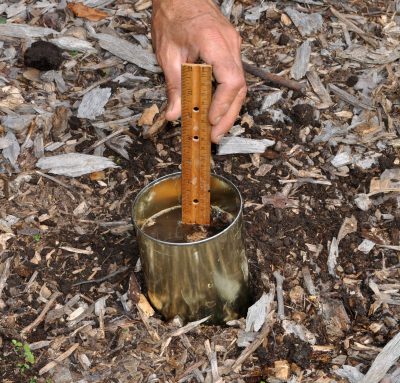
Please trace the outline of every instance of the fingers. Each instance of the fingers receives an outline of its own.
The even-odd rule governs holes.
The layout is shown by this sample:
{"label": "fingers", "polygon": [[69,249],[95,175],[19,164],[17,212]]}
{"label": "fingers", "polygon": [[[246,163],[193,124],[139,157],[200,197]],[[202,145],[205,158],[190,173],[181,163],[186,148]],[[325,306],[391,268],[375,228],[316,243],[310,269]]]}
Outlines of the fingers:
{"label": "fingers", "polygon": [[243,71],[241,66],[237,65],[232,56],[228,54],[228,57],[213,61],[213,68],[214,76],[219,84],[213,98],[209,114],[209,118],[212,125],[216,125],[229,110],[232,104],[241,90],[246,87]]}
{"label": "fingers", "polygon": [[240,89],[237,93],[235,98],[228,110],[221,118],[217,123],[212,126],[211,137],[211,141],[215,143],[219,142],[225,133],[227,133],[234,123],[239,114],[239,112],[245,99],[247,89],[245,85],[244,87]]}
{"label": "fingers", "polygon": [[164,53],[161,55],[162,59],[158,59],[163,70],[165,78],[168,101],[168,105],[166,111],[166,120],[171,121],[178,119],[181,114],[181,64],[186,61],[181,56],[181,50],[176,50],[175,54],[172,53],[174,52]]}
{"label": "fingers", "polygon": [[233,124],[237,116],[244,101],[246,93],[246,84],[243,70],[241,62],[240,47],[240,37],[235,31],[229,36],[225,37],[212,30],[208,39],[208,44],[199,52],[205,61],[213,66],[213,72],[216,79],[219,84],[213,97],[212,103],[210,107],[209,116],[210,123],[213,127],[212,134],[212,138],[213,142],[218,142],[222,135],[228,131]]}

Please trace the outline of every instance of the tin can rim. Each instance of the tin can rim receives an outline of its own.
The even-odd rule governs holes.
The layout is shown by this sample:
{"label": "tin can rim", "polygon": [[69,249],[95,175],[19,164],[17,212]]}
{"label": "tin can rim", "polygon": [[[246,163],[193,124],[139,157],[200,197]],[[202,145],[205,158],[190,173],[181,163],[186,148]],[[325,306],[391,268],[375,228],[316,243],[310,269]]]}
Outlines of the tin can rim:
{"label": "tin can rim", "polygon": [[239,190],[230,180],[223,176],[213,173],[212,172],[211,177],[215,177],[220,179],[228,184],[232,188],[239,198],[239,210],[236,215],[233,221],[224,229],[216,234],[212,236],[198,241],[181,243],[177,242],[173,242],[165,241],[155,238],[144,232],[137,224],[134,215],[134,210],[135,206],[142,195],[149,189],[166,179],[181,176],[181,172],[175,172],[158,178],[147,185],[138,193],[133,201],[131,209],[131,215],[133,224],[135,229],[148,239],[153,241],[164,245],[177,246],[189,246],[196,245],[208,242],[217,238],[221,236],[228,231],[231,227],[235,225],[242,215],[243,209],[243,200],[241,194]]}

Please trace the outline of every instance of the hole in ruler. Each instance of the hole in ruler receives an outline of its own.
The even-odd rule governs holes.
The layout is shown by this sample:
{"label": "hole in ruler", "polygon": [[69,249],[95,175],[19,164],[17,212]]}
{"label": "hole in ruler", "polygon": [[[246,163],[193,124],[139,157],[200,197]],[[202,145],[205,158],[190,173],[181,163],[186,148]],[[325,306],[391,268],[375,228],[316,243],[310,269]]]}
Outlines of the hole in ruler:
{"label": "hole in ruler", "polygon": [[195,112],[199,112],[199,106],[198,108],[197,106],[193,108],[194,113]]}
{"label": "hole in ruler", "polygon": [[199,136],[195,135],[194,137],[193,135],[193,141],[198,141],[199,140]]}
{"label": "hole in ruler", "polygon": [[199,201],[198,199],[194,199],[193,202],[194,205],[196,205],[200,202]]}

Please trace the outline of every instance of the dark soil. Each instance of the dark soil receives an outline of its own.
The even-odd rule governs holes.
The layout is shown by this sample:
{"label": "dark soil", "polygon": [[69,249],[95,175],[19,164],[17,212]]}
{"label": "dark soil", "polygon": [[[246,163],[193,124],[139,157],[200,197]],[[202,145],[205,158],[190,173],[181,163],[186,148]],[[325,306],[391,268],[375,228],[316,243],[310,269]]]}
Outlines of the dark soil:
{"label": "dark soil", "polygon": [[294,122],[301,127],[303,126],[312,125],[314,121],[314,109],[311,105],[307,104],[298,104],[293,107],[293,108],[291,112],[291,116]]}
{"label": "dark soil", "polygon": [[45,41],[35,41],[25,52],[24,56],[24,60],[25,66],[35,68],[42,71],[57,70],[60,66],[63,61],[62,50],[58,47],[52,43]]}

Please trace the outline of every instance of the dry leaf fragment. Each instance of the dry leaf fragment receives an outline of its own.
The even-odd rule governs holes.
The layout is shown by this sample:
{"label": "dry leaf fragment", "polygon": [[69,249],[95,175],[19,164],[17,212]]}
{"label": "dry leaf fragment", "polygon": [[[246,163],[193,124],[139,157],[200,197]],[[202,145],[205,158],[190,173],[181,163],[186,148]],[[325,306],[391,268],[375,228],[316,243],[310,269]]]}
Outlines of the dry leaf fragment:
{"label": "dry leaf fragment", "polygon": [[5,86],[1,88],[0,89],[0,107],[7,108],[13,110],[25,102],[25,101],[19,89],[13,86]]}
{"label": "dry leaf fragment", "polygon": [[342,302],[338,300],[332,299],[327,299],[321,303],[321,308],[323,320],[325,325],[328,337],[332,340],[336,339],[344,334],[349,330],[350,326],[350,320]]}
{"label": "dry leaf fragment", "polygon": [[277,379],[281,380],[286,381],[289,379],[290,373],[290,366],[288,361],[284,360],[279,360],[274,362],[274,374]]}
{"label": "dry leaf fragment", "polygon": [[241,121],[241,125],[247,124],[248,126],[248,128],[252,128],[254,125],[254,120],[252,116],[247,113],[245,113],[242,117]]}
{"label": "dry leaf fragment", "polygon": [[4,250],[6,249],[6,245],[7,241],[13,237],[14,237],[14,234],[8,233],[4,234],[1,234],[0,237],[0,249]]}
{"label": "dry leaf fragment", "polygon": [[152,3],[152,1],[148,0],[140,0],[136,2],[134,6],[135,10],[135,11],[139,12],[147,9],[151,7]]}
{"label": "dry leaf fragment", "polygon": [[271,205],[278,209],[293,208],[298,208],[300,202],[296,199],[290,198],[279,192],[277,194],[271,195],[262,196],[262,201],[263,205]]}
{"label": "dry leaf fragment", "polygon": [[303,303],[304,295],[304,291],[302,287],[298,285],[297,285],[290,290],[289,295],[290,299],[293,304],[301,305]]}
{"label": "dry leaf fragment", "polygon": [[273,167],[273,165],[267,164],[261,164],[259,168],[255,174],[255,176],[265,176]]}
{"label": "dry leaf fragment", "polygon": [[158,106],[155,104],[154,104],[150,107],[145,109],[142,114],[138,122],[139,127],[140,126],[147,125],[152,125],[153,123],[154,118],[159,112]]}
{"label": "dry leaf fragment", "polygon": [[353,214],[350,218],[348,217],[345,218],[340,228],[337,239],[338,243],[347,235],[353,233],[357,231],[357,219],[356,219]]}
{"label": "dry leaf fragment", "polygon": [[370,191],[369,196],[379,193],[396,192],[400,192],[400,169],[396,168],[391,169],[387,169],[381,174],[380,178],[372,178],[370,184]]}
{"label": "dry leaf fragment", "polygon": [[343,110],[343,111],[336,112],[335,115],[340,118],[342,118],[349,119],[353,117],[353,113],[351,111],[347,111]]}
{"label": "dry leaf fragment", "polygon": [[87,6],[82,3],[76,2],[68,4],[68,8],[78,17],[85,18],[91,21],[98,21],[103,19],[109,16],[106,12],[93,8]]}
{"label": "dry leaf fragment", "polygon": [[281,18],[281,22],[286,26],[290,26],[292,23],[291,19],[286,15],[287,14],[282,13]]}
{"label": "dry leaf fragment", "polygon": [[306,342],[312,345],[315,345],[317,340],[316,339],[315,335],[310,331],[303,325],[290,320],[283,320],[282,322],[282,326],[285,331],[285,334],[293,334],[304,342]]}
{"label": "dry leaf fragment", "polygon": [[153,316],[154,314],[154,310],[148,301],[146,297],[142,294],[140,294],[139,299],[138,306],[146,316],[147,317]]}
{"label": "dry leaf fragment", "polygon": [[40,80],[40,72],[38,69],[32,68],[30,68],[23,72],[23,77],[29,80],[30,81],[34,81],[39,82]]}
{"label": "dry leaf fragment", "polygon": [[153,136],[154,136],[162,130],[164,129],[168,122],[165,117],[165,113],[164,109],[166,108],[161,108],[161,112],[155,119],[153,124],[151,125],[144,125],[143,128],[143,137],[147,139]]}
{"label": "dry leaf fragment", "polygon": [[104,172],[102,171],[98,171],[90,174],[90,180],[95,181],[104,180],[105,178],[106,177]]}

